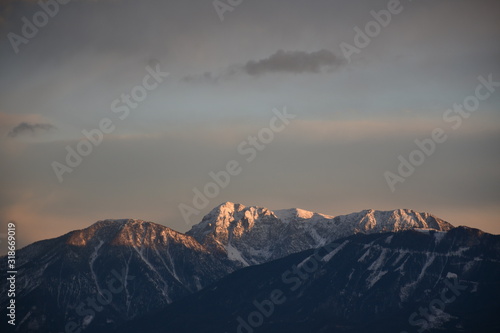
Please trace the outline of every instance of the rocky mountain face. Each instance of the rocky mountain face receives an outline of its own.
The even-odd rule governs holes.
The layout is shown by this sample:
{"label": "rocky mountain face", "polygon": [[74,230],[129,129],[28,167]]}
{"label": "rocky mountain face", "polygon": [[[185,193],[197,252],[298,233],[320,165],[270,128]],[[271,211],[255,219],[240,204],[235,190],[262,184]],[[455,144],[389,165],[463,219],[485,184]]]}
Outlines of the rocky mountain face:
{"label": "rocky mountain face", "polygon": [[[210,252],[193,238],[157,224],[136,220],[107,220],[98,222],[86,229],[72,232],[58,238],[35,243],[17,252],[17,323],[16,328],[21,332],[65,332],[67,324],[74,328],[68,331],[91,330],[101,326],[111,327],[126,320],[159,308],[196,291],[237,269],[240,265],[218,254]],[[0,301],[3,310],[8,296],[3,292]],[[2,273],[7,271],[6,261],[2,260],[1,267]],[[2,275],[2,283],[7,279]],[[3,320],[1,326],[7,327]]]}
{"label": "rocky mountain face", "polygon": [[240,262],[246,266],[263,263],[305,250],[322,246],[339,238],[348,236],[358,233],[374,233],[405,230],[418,228],[446,231],[454,227],[451,224],[429,214],[406,210],[382,211],[366,210],[356,213],[335,217],[311,212],[296,208],[292,209],[272,211],[262,207],[246,207],[240,204],[226,202],[213,210],[187,233],[212,250],[224,253],[231,259]]}
{"label": "rocky mountain face", "polygon": [[[137,220],[107,220],[98,222],[85,229],[74,231],[57,238],[38,242],[17,251],[16,309],[17,317],[16,329],[20,332],[60,332],[95,331],[99,328],[111,329],[128,320],[153,312],[200,290],[227,275],[246,266],[261,264],[298,252],[323,246],[339,238],[359,233],[375,233],[413,229],[446,231],[453,228],[450,224],[430,215],[406,210],[383,212],[369,210],[343,216],[334,217],[296,209],[273,211],[260,207],[248,207],[232,203],[224,203],[205,216],[201,222],[185,234],[154,223]],[[0,262],[2,286],[6,285],[6,261],[4,257]],[[2,293],[0,303],[4,318],[8,300],[7,295]],[[2,320],[0,327],[7,328],[6,322]]]}
{"label": "rocky mountain face", "polygon": [[458,227],[446,232],[427,230],[409,230],[396,233],[360,234],[337,240],[319,249],[300,252],[268,263],[244,268],[233,273],[201,291],[168,306],[164,309],[128,323],[116,332],[208,332],[268,333],[372,332],[397,333],[425,332],[499,332],[500,292],[500,237],[465,227]]}

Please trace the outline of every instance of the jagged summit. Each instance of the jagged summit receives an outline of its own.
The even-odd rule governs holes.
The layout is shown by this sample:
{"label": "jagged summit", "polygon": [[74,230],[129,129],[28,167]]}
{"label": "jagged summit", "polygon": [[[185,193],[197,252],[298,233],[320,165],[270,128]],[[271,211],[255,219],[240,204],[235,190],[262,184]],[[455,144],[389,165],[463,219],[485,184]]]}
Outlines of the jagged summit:
{"label": "jagged summit", "polygon": [[216,206],[212,211],[205,215],[200,223],[192,227],[189,233],[194,234],[199,234],[200,232],[205,236],[207,232],[213,231],[220,232],[222,228],[231,228],[234,224],[249,225],[253,226],[255,222],[269,222],[273,218],[261,219],[264,217],[273,217],[284,223],[297,222],[318,223],[327,220],[336,220],[339,222],[356,223],[356,232],[361,232],[375,229],[386,231],[396,231],[414,228],[429,228],[444,231],[449,230],[454,227],[449,223],[431,214],[419,212],[409,209],[399,209],[387,211],[381,211],[372,209],[368,209],[358,212],[345,215],[334,216],[313,212],[299,208],[295,208],[276,210],[272,211],[268,208],[257,206],[245,206],[241,204],[228,201]]}
{"label": "jagged summit", "polygon": [[431,214],[419,212],[409,209],[399,209],[388,211],[381,211],[369,209],[339,217],[346,219],[360,218],[356,232],[365,232],[369,230],[386,231],[398,231],[416,228],[425,228],[434,229],[440,231],[446,231],[454,228],[451,224]]}
{"label": "jagged summit", "polygon": [[418,212],[410,209],[399,209],[387,211],[381,211],[372,209],[368,209],[349,214],[336,216],[328,215],[297,208],[275,210],[271,210],[265,207],[255,206],[247,206],[237,203],[227,201],[217,206],[204,217],[200,223],[194,226],[190,232],[195,233],[194,231],[205,230],[208,225],[211,229],[218,228],[225,226],[228,227],[233,223],[237,223],[239,219],[243,219],[257,221],[257,217],[268,216],[273,216],[285,223],[294,222],[301,222],[316,223],[321,221],[337,219],[342,220],[357,221],[358,226],[357,231],[360,232],[373,229],[384,229],[389,225],[395,229],[393,231],[405,230],[411,228],[428,228],[445,231],[454,227],[451,224],[429,213]]}
{"label": "jagged summit", "polygon": [[203,218],[201,222],[193,227],[187,234],[192,236],[202,244],[213,250],[225,252],[230,259],[240,262],[245,265],[257,264],[276,259],[292,253],[324,245],[336,239],[358,233],[396,232],[411,229],[433,229],[439,231],[447,231],[454,227],[447,222],[427,213],[420,213],[407,209],[401,209],[390,211],[365,210],[347,215],[333,216],[317,213],[297,208],[278,210],[272,211],[268,208],[255,206],[245,206],[237,203],[225,202],[215,208]]}
{"label": "jagged summit", "polygon": [[224,238],[227,240],[229,230],[241,235],[245,230],[252,229],[257,220],[262,220],[262,217],[268,217],[277,219],[275,215],[267,208],[252,206],[247,207],[241,204],[226,202],[219,205],[206,215],[205,215],[200,223],[192,227],[192,228],[187,234],[195,236],[199,241],[209,234],[215,234],[220,238]]}

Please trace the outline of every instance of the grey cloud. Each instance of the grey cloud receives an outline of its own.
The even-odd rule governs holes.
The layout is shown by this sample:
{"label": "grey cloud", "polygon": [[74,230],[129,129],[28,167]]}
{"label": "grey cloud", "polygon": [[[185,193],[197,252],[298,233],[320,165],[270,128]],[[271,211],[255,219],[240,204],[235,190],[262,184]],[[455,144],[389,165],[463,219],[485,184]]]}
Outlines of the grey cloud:
{"label": "grey cloud", "polygon": [[183,77],[182,80],[183,81],[190,83],[201,82],[218,82],[221,77],[225,77],[229,76],[226,74],[220,75],[216,75],[211,72],[207,71],[200,75],[188,75]]}
{"label": "grey cloud", "polygon": [[186,76],[182,79],[187,82],[218,82],[222,79],[228,79],[243,74],[253,76],[258,76],[271,73],[289,73],[298,74],[309,73],[316,74],[326,72],[331,72],[343,64],[344,60],[328,50],[324,49],[309,53],[304,51],[289,51],[279,50],[267,58],[255,61],[251,60],[242,65],[232,65],[223,70],[221,73],[207,72],[200,75],[192,75]]}
{"label": "grey cloud", "polygon": [[12,138],[29,133],[33,135],[37,133],[37,132],[44,131],[44,132],[56,129],[54,125],[46,123],[35,123],[31,124],[26,122],[23,122],[18,125],[9,131],[7,135]]}
{"label": "grey cloud", "polygon": [[328,50],[323,49],[318,51],[309,53],[301,51],[289,51],[279,50],[269,57],[258,61],[248,61],[243,68],[246,73],[250,75],[258,75],[275,72],[300,73],[319,73],[325,70],[332,70],[342,64],[343,60]]}

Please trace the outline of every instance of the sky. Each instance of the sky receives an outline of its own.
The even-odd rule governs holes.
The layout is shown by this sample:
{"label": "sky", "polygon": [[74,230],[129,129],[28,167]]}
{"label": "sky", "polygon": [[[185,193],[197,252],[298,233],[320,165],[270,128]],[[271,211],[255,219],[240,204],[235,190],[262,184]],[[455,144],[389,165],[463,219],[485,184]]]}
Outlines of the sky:
{"label": "sky", "polygon": [[[1,0],[0,27],[0,233],[5,236],[8,221],[16,221],[18,247],[86,227],[101,219],[135,218],[152,221],[185,233],[216,205],[228,201],[277,209],[296,207],[331,215],[341,215],[368,209],[387,210],[406,208],[431,213],[455,225],[464,225],[500,234],[500,19],[500,3],[494,0],[412,1],[239,0],[203,1],[143,0],[81,0],[49,2]],[[67,160],[68,151],[76,152]]]}

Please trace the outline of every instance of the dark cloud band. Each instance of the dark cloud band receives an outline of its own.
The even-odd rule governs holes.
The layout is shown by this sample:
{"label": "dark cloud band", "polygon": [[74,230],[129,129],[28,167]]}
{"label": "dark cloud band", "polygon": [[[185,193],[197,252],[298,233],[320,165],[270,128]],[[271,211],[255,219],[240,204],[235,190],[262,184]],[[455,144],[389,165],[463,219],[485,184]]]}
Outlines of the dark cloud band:
{"label": "dark cloud band", "polygon": [[10,130],[7,135],[12,138],[29,133],[33,135],[37,133],[37,132],[44,131],[44,132],[56,129],[54,125],[46,123],[35,123],[31,124],[26,122],[23,122],[18,125]]}

